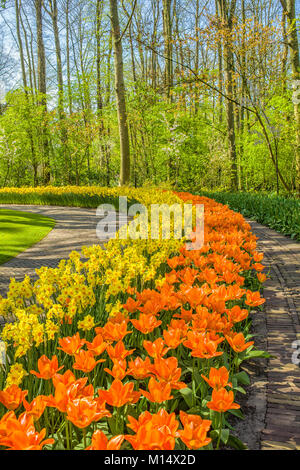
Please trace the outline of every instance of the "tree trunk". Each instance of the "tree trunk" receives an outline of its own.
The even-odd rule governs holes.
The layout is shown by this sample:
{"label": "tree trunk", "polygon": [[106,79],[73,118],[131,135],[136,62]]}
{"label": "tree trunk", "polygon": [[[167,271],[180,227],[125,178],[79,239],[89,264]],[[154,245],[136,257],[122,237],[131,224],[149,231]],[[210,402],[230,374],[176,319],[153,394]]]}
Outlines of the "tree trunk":
{"label": "tree trunk", "polygon": [[283,8],[282,21],[282,33],[284,45],[283,45],[282,66],[282,90],[284,94],[286,94],[287,88],[287,70],[288,54],[289,50],[287,40],[288,42],[287,34],[287,30],[286,25],[287,21],[286,14],[285,10]]}
{"label": "tree trunk", "polygon": [[73,111],[72,106],[72,92],[71,83],[70,62],[70,52],[69,39],[70,31],[69,18],[69,14],[70,0],[66,0],[66,8],[65,12],[66,18],[66,51],[67,71],[67,80],[68,88],[69,114],[71,115]]}
{"label": "tree trunk", "polygon": [[[28,94],[26,73],[24,56],[23,51],[23,47],[20,29],[20,5],[19,0],[15,0],[16,20],[16,24],[17,36],[19,48],[20,59],[21,63],[22,75],[24,90],[27,107],[29,108],[29,99]],[[37,180],[37,170],[36,172],[37,167],[36,154],[32,130],[30,122],[27,131],[30,144],[31,154],[31,161],[33,169],[33,183],[34,187],[37,186],[38,181]],[[28,110],[29,114],[31,112]],[[30,115],[29,118],[30,121]]]}
{"label": "tree trunk", "polygon": [[61,50],[59,34],[57,19],[58,17],[57,0],[49,0],[50,12],[51,17],[52,21],[53,30],[55,43],[56,59],[57,70],[58,92],[58,105],[59,117],[61,121],[64,117],[64,104],[63,81],[62,61],[61,56]]}
{"label": "tree trunk", "polygon": [[104,131],[103,112],[103,102],[101,82],[101,22],[103,11],[103,3],[101,0],[97,0],[96,9],[96,72],[97,78],[97,108],[98,126],[99,144],[101,148],[100,163],[100,168],[103,168],[104,164],[105,156],[105,145],[103,142]]}
{"label": "tree trunk", "polygon": [[170,102],[172,101],[171,94],[171,90],[173,83],[173,76],[172,53],[172,42],[171,44],[172,36],[171,13],[171,0],[163,0],[163,24],[164,44],[165,52],[164,50],[165,60],[165,92],[167,100]]}
{"label": "tree trunk", "polygon": [[[223,67],[222,44],[220,40],[218,43],[218,53],[217,51],[218,57],[218,87],[221,92],[219,95],[218,103],[219,107],[219,124],[222,125],[223,121],[223,98],[222,94],[223,90]],[[217,18],[221,18],[220,6],[219,5],[218,0],[214,0],[216,1],[216,8]]]}
{"label": "tree trunk", "polygon": [[225,30],[224,49],[223,53],[224,55],[225,80],[226,84],[226,96],[230,99],[226,99],[227,136],[228,134],[229,151],[229,155],[231,163],[231,190],[238,190],[237,159],[235,124],[233,94],[233,82],[234,60],[233,52],[231,42],[231,36],[233,24],[233,18],[236,6],[236,1],[232,0],[228,3],[227,0],[218,0],[219,4],[222,21],[222,26]]}
{"label": "tree trunk", "polygon": [[42,125],[41,134],[44,162],[44,183],[47,184],[50,182],[50,169],[49,148],[48,135],[46,121],[47,106],[46,91],[46,70],[45,51],[43,39],[42,5],[43,4],[42,0],[35,0],[36,25],[37,31],[37,44],[38,66],[38,90],[40,95],[38,99],[39,104],[43,107],[44,121]]}
{"label": "tree trunk", "polygon": [[118,12],[118,0],[110,0],[110,9],[112,29],[113,36],[114,56],[115,78],[115,87],[117,107],[119,128],[120,144],[120,156],[121,160],[120,173],[120,185],[125,185],[130,183],[130,152],[129,137],[127,117],[125,91],[123,65],[123,55]]}
{"label": "tree trunk", "polygon": [[[30,91],[32,102],[33,104],[34,102],[34,87],[32,71],[31,58],[28,40],[27,32],[22,19],[21,6],[21,0],[20,0],[19,17],[19,22],[17,19],[17,32],[18,42],[22,42],[20,38],[19,39],[20,33],[19,31],[18,33],[18,28],[20,31],[20,24],[22,27],[22,29],[24,36],[26,50],[28,67],[28,71],[30,86]],[[15,2],[17,10],[17,7],[18,1]],[[21,48],[20,50],[20,55],[21,53]],[[23,82],[24,84],[24,80],[23,78]]]}
{"label": "tree trunk", "polygon": [[155,49],[157,46],[157,34],[158,30],[159,14],[159,2],[156,1],[158,0],[152,0],[153,27],[151,37],[151,48],[152,46],[151,55],[151,84],[152,88],[156,91],[157,85],[157,68],[158,70],[157,63],[157,57],[155,53]]}
{"label": "tree trunk", "polygon": [[[299,46],[297,31],[296,17],[295,0],[281,0],[281,3],[285,12],[286,12],[288,27],[288,39],[292,68],[292,78],[295,83],[300,80],[300,69]],[[300,104],[297,99],[294,102],[295,130],[296,135],[295,156],[295,162],[296,172],[295,185],[299,197],[300,195]]]}
{"label": "tree trunk", "polygon": [[[63,74],[62,65],[61,50],[59,33],[58,24],[58,15],[57,0],[49,0],[49,4],[50,10],[48,12],[51,18],[54,36],[55,43],[56,59],[57,73],[58,93],[58,114],[60,125],[60,130],[62,149],[62,153],[65,161],[68,160],[68,165],[71,169],[71,157],[69,152],[67,143],[68,139],[67,130],[66,131],[65,120],[64,97],[64,91]],[[70,171],[68,177],[68,182],[71,183],[70,175]]]}

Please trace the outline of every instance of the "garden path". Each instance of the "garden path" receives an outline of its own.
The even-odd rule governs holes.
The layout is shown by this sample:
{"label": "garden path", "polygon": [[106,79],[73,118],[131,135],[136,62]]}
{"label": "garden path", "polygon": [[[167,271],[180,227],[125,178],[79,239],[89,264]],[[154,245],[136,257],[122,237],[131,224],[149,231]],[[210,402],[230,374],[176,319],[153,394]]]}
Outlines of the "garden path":
{"label": "garden path", "polygon": [[[10,209],[19,211],[32,212],[55,219],[56,224],[52,231],[42,240],[17,256],[0,266],[0,295],[4,295],[7,291],[10,280],[13,276],[17,280],[23,280],[26,274],[33,278],[37,277],[34,271],[42,266],[56,267],[60,260],[67,258],[71,251],[80,251],[83,246],[102,245],[106,240],[97,238],[96,228],[101,218],[96,216],[96,209],[73,207],[47,206],[21,205],[0,205],[0,209]],[[119,221],[117,220],[117,229],[128,222],[125,214],[119,214]],[[115,232],[115,228],[113,224],[113,217],[108,226],[108,231],[111,237]]]}
{"label": "garden path", "polygon": [[[248,220],[252,228],[253,233],[259,238],[258,243],[259,249],[265,253],[264,264],[270,268],[270,279],[266,282],[264,290],[265,304],[266,337],[264,339],[266,349],[272,356],[267,362],[265,392],[265,416],[261,434],[260,448],[264,450],[283,449],[300,449],[300,243],[295,242],[289,238],[259,224]],[[257,402],[257,407],[262,405]],[[299,345],[297,350],[297,339]]]}

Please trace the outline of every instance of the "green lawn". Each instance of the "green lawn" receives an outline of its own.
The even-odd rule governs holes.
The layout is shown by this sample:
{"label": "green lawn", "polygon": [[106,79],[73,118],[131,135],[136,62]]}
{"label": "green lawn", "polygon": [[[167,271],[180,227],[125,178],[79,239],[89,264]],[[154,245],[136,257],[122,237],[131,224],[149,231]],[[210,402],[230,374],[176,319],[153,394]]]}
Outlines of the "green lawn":
{"label": "green lawn", "polygon": [[0,209],[0,265],[22,252],[42,239],[52,230],[55,225],[55,220],[36,214],[12,210]]}

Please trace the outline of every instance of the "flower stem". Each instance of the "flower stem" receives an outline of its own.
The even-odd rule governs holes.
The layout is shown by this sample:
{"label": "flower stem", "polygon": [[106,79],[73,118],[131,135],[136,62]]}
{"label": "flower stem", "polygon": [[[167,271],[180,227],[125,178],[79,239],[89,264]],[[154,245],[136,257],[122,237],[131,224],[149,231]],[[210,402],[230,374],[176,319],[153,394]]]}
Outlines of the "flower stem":
{"label": "flower stem", "polygon": [[216,450],[219,450],[220,442],[221,438],[222,426],[223,418],[223,414],[221,411],[220,415],[219,428],[219,434],[218,439],[217,446]]}

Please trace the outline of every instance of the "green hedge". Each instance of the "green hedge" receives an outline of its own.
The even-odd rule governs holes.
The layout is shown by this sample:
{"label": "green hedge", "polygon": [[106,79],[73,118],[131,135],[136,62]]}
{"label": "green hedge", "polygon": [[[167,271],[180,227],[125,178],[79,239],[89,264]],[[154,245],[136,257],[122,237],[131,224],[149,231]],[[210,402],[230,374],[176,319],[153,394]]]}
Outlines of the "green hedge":
{"label": "green hedge", "polygon": [[292,199],[270,195],[242,193],[209,192],[204,191],[200,194],[209,197],[221,203],[226,204],[233,210],[241,213],[247,218],[252,219],[281,233],[290,237],[295,240],[300,241],[300,199]]}

